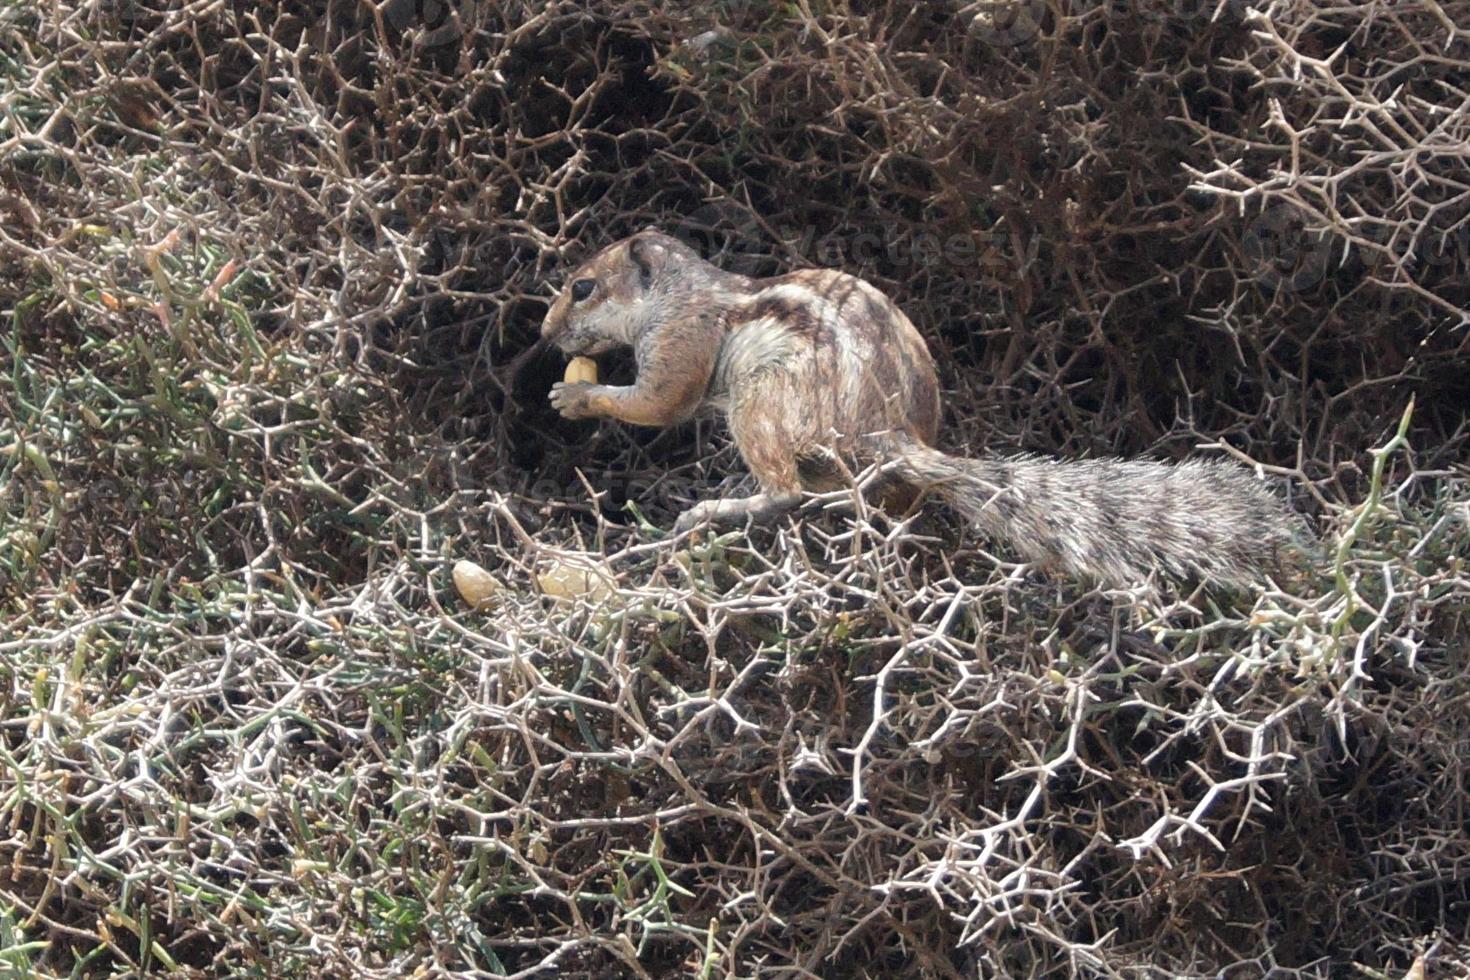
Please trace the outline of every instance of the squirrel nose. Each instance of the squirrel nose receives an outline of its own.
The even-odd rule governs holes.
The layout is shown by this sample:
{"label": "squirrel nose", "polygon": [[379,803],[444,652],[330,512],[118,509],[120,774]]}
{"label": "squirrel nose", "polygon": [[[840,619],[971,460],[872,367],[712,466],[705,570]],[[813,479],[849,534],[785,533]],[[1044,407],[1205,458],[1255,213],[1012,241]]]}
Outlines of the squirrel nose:
{"label": "squirrel nose", "polygon": [[541,335],[543,339],[551,340],[559,334],[565,333],[569,325],[570,302],[568,295],[564,292],[556,297],[548,308],[544,316],[541,327]]}

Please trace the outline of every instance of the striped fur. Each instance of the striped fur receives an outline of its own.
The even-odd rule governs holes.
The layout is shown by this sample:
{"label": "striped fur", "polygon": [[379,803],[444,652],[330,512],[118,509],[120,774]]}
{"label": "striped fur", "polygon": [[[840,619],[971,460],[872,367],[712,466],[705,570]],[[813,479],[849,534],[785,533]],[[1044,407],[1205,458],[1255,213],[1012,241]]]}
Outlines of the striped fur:
{"label": "striped fur", "polygon": [[[931,491],[968,519],[980,533],[1033,562],[1070,574],[1124,586],[1156,574],[1239,586],[1285,565],[1312,542],[1305,524],[1245,468],[1228,462],[1060,461],[1024,456],[964,459],[933,449],[941,409],[933,360],[920,334],[899,308],[871,284],[835,270],[804,270],[760,281],[719,270],[677,240],[649,229],[602,250],[573,274],[547,314],[542,336],[568,354],[596,354],[624,344],[634,349],[639,374],[634,385],[557,384],[550,401],[567,417],[606,417],[644,425],[671,425],[702,409],[722,414],[761,491],[750,498],[704,501],[679,517],[677,531],[703,523],[771,519],[798,504],[802,489],[827,489],[840,482],[833,452],[853,468],[884,461],[900,483],[916,491]],[[581,299],[570,285],[582,280]]]}

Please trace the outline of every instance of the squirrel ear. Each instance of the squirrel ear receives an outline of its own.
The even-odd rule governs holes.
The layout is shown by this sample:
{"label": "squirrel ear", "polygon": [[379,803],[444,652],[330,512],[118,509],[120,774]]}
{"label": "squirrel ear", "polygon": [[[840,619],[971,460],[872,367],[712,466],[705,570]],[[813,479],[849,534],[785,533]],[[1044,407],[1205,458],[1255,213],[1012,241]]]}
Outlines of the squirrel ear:
{"label": "squirrel ear", "polygon": [[655,242],[647,240],[639,235],[629,239],[628,253],[631,260],[639,269],[640,282],[646,288],[652,281],[655,262],[661,258],[662,246]]}

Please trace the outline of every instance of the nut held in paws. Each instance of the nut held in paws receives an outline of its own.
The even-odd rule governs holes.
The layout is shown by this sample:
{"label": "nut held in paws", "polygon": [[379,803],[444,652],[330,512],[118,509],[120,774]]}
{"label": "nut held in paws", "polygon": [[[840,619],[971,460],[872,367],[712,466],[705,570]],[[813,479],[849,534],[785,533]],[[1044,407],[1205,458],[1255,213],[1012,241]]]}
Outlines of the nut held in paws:
{"label": "nut held in paws", "polygon": [[590,358],[582,356],[578,356],[571,359],[566,368],[564,380],[567,384],[582,382],[596,383],[598,379],[598,370],[596,362]]}

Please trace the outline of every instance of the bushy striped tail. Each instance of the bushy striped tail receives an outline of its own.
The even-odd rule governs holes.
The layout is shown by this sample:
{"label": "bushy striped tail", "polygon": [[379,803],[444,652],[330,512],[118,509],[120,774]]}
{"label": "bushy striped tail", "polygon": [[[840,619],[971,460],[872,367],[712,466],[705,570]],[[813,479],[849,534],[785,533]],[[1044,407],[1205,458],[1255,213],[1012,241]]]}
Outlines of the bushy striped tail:
{"label": "bushy striped tail", "polygon": [[1246,468],[1230,462],[1193,460],[1175,464],[1125,460],[1061,461],[1027,455],[970,459],[952,456],[910,440],[894,440],[885,451],[901,479],[936,493],[988,538],[1041,565],[1118,586],[1137,584],[1160,572],[1177,579],[1203,578],[1222,585],[1241,586],[1292,566],[1313,549],[1313,538],[1304,521]]}

